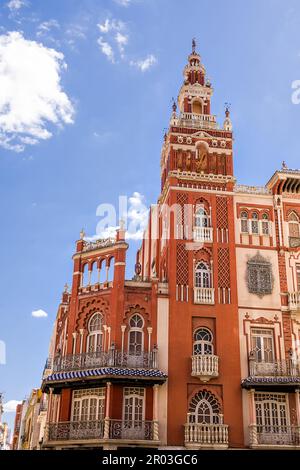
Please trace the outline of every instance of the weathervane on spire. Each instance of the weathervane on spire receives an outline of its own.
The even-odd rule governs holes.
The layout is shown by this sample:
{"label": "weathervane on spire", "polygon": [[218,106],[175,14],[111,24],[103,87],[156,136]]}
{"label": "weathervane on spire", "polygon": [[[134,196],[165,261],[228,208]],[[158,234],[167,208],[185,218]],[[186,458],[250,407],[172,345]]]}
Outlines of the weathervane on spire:
{"label": "weathervane on spire", "polygon": [[226,102],[224,103],[225,109],[225,115],[228,116],[229,116],[230,112],[231,103]]}
{"label": "weathervane on spire", "polygon": [[192,40],[192,53],[195,53],[196,47],[196,40],[194,37]]}

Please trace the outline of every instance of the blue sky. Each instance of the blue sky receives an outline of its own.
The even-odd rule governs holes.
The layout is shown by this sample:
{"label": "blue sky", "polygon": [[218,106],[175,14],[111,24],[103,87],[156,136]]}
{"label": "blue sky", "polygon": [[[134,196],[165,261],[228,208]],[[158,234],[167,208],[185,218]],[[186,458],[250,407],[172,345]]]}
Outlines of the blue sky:
{"label": "blue sky", "polygon": [[[4,392],[6,401],[23,399],[32,388],[40,385],[43,366],[46,358],[51,331],[64,284],[71,281],[73,245],[83,226],[88,235],[94,236],[99,219],[96,215],[97,206],[102,202],[116,204],[119,195],[129,195],[138,192],[147,204],[156,202],[160,187],[159,174],[160,151],[164,129],[168,126],[172,96],[176,97],[182,81],[182,71],[191,48],[191,38],[196,37],[199,51],[214,88],[212,111],[223,122],[225,101],[230,102],[235,140],[234,155],[236,176],[240,183],[262,185],[285,160],[290,168],[299,167],[299,145],[300,105],[292,104],[292,81],[300,79],[300,3],[296,0],[253,0],[246,2],[234,0],[208,2],[203,0],[0,0],[0,84],[12,80],[19,99],[11,95],[14,112],[9,114],[6,99],[0,96],[0,198],[2,221],[0,233],[2,252],[0,311],[0,340],[5,341],[7,354],[6,365],[0,365],[0,391]],[[131,273],[137,242],[132,240],[128,260],[128,278]],[[29,46],[38,59],[29,65],[21,63]],[[32,317],[32,311],[41,309],[48,313],[47,317]],[[40,86],[46,94],[44,101],[38,101]],[[43,65],[42,58],[47,58],[52,76]],[[5,54],[9,45],[17,45],[12,54]],[[8,73],[5,61],[9,62],[13,73]],[[13,414],[8,412],[5,416],[12,423]]]}

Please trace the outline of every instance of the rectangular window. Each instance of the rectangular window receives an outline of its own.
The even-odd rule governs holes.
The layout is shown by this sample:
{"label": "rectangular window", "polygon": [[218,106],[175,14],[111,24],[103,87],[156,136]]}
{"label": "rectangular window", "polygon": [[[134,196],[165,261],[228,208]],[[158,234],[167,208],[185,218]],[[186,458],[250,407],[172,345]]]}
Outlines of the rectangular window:
{"label": "rectangular window", "polygon": [[298,293],[300,290],[300,264],[296,264],[296,275],[297,289]]}
{"label": "rectangular window", "polygon": [[258,220],[253,219],[251,222],[251,228],[252,234],[258,234],[259,232],[259,227]]}
{"label": "rectangular window", "polygon": [[251,348],[255,355],[256,362],[263,363],[273,363],[274,359],[274,346],[273,329],[251,329]]}
{"label": "rectangular window", "polygon": [[89,421],[98,421],[104,420],[105,410],[105,388],[96,388],[92,389],[88,389],[76,390],[73,392],[72,411],[72,416],[71,420],[74,421],[88,422]]}
{"label": "rectangular window", "polygon": [[269,235],[269,221],[265,220],[264,219],[261,223],[262,233],[264,235]]}
{"label": "rectangular window", "polygon": [[272,435],[275,435],[277,439],[283,440],[283,443],[290,438],[289,420],[287,400],[287,394],[281,393],[261,393],[257,392],[254,396],[255,401],[256,417],[257,429],[258,433],[263,435],[264,443],[272,443]]}

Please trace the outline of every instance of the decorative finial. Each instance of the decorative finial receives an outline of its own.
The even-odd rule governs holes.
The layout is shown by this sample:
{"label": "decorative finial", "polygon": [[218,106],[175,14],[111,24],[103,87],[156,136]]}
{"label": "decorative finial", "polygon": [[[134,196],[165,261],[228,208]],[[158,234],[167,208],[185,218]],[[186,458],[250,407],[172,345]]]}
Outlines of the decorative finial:
{"label": "decorative finial", "polygon": [[67,283],[66,283],[64,287],[64,293],[68,293],[68,289],[69,287]]}
{"label": "decorative finial", "polygon": [[282,164],[282,170],[286,170],[288,168],[285,161],[283,161]]}
{"label": "decorative finial", "polygon": [[80,233],[80,239],[83,239],[85,236],[85,232],[83,227]]}
{"label": "decorative finial", "polygon": [[194,55],[196,48],[196,40],[194,37],[192,40],[192,52]]}
{"label": "decorative finial", "polygon": [[225,113],[226,117],[229,117],[230,113],[230,108],[231,104],[227,102],[225,102]]}
{"label": "decorative finial", "polygon": [[176,113],[177,109],[177,107],[174,97],[172,97],[172,108],[174,113]]}

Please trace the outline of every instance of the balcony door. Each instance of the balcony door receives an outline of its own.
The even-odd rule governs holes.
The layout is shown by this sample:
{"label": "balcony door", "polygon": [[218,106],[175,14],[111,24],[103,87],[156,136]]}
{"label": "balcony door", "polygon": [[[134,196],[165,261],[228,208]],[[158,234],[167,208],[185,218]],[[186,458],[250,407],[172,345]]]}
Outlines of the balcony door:
{"label": "balcony door", "polygon": [[254,355],[256,363],[269,363],[269,364],[274,362],[274,344],[273,329],[251,329],[251,348]]}
{"label": "balcony door", "polygon": [[259,442],[267,444],[283,444],[291,442],[291,429],[289,425],[289,416],[287,399],[287,395],[282,393],[256,393],[255,396],[256,420],[258,436]]}
{"label": "balcony door", "polygon": [[296,264],[296,277],[297,287],[297,291],[300,292],[300,264]]}
{"label": "balcony door", "polygon": [[70,428],[70,438],[98,438],[102,437],[105,411],[105,388],[94,388],[90,389],[75,390],[73,393],[72,410]]}
{"label": "balcony door", "polygon": [[143,388],[132,387],[128,388],[124,388],[123,403],[123,413],[122,434],[123,438],[134,439],[142,439],[144,435],[145,415],[145,389]]}
{"label": "balcony door", "polygon": [[210,270],[206,263],[202,262],[201,262],[196,265],[195,274],[195,287],[198,288],[210,288],[211,286],[211,281]]}

